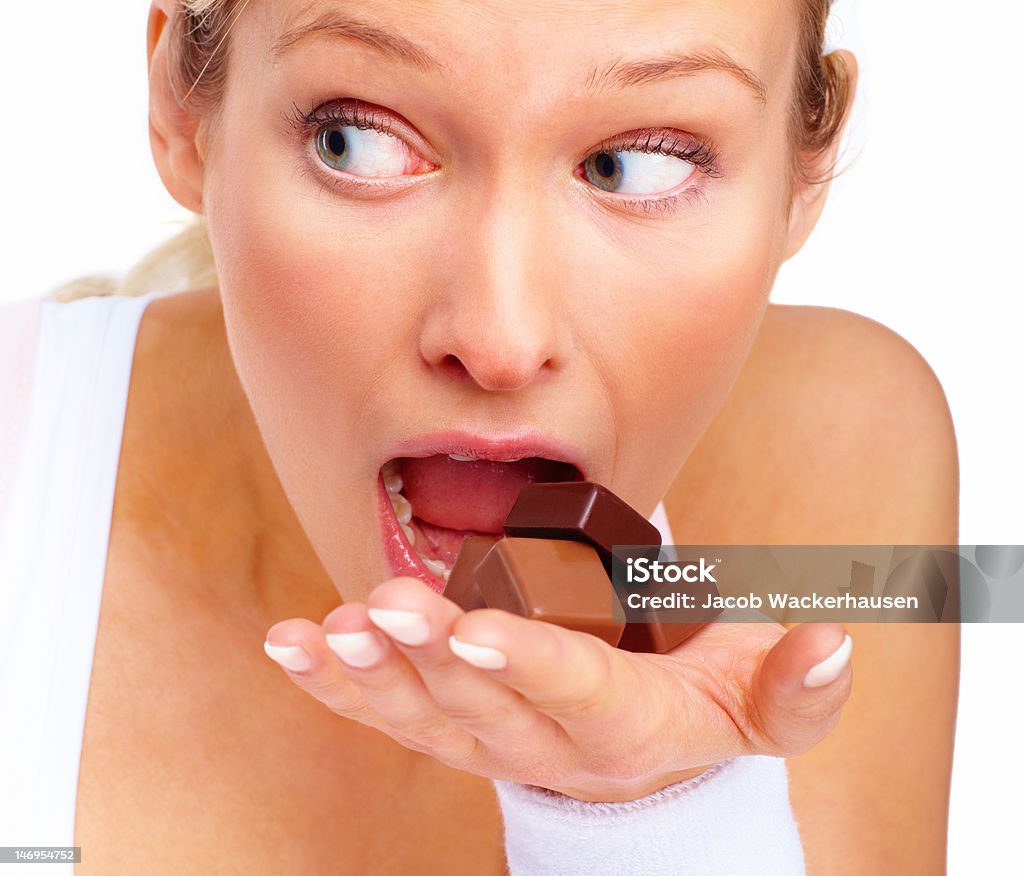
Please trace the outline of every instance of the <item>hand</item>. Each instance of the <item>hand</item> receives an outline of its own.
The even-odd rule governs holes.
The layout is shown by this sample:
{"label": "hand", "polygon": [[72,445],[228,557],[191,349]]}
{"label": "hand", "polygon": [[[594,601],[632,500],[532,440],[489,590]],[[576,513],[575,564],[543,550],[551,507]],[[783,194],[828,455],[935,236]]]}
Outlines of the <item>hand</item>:
{"label": "hand", "polygon": [[843,628],[836,624],[806,624],[787,630],[776,623],[711,623],[668,655],[638,654],[614,649],[596,637],[492,609],[467,612],[413,578],[394,578],[374,588],[366,604],[348,603],[332,611],[320,626],[300,618],[276,623],[268,632],[268,652],[284,666],[295,683],[339,715],[379,729],[410,749],[426,753],[450,766],[482,776],[548,788],[588,802],[633,800],[703,771],[709,765],[739,755],[794,756],[812,747],[832,729],[850,692],[852,676]]}

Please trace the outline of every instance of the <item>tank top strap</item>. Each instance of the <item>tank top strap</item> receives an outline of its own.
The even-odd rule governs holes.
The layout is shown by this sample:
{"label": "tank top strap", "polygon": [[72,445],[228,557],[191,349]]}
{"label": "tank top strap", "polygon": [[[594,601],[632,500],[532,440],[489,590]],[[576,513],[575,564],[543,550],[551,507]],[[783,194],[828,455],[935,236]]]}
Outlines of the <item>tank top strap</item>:
{"label": "tank top strap", "polygon": [[0,307],[0,532],[3,531],[6,512],[10,503],[11,486],[22,446],[29,405],[31,387],[33,382],[43,299],[35,298],[10,303]]}
{"label": "tank top strap", "polygon": [[[15,332],[21,371],[5,399],[22,408],[19,448],[10,466],[6,516],[0,529],[0,702],[4,711],[0,739],[0,845],[72,845],[79,763],[129,383],[139,322],[146,305],[161,292],[138,297],[114,296],[83,298],[64,303],[44,298],[17,312],[26,333],[36,324],[35,343]],[[34,356],[30,373],[23,364]]]}

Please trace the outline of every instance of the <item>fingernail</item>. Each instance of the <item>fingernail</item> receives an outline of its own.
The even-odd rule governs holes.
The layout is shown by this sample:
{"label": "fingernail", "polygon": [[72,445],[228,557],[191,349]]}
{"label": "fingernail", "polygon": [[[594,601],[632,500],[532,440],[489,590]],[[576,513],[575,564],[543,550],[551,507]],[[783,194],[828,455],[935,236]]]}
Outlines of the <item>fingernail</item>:
{"label": "fingernail", "polygon": [[419,613],[402,610],[376,609],[371,608],[367,611],[372,622],[394,639],[403,644],[410,645],[422,645],[429,639],[430,631],[426,618]]}
{"label": "fingernail", "polygon": [[458,639],[454,636],[449,636],[449,647],[455,655],[474,666],[484,669],[504,669],[507,665],[507,658],[505,654],[495,648],[468,643]]}
{"label": "fingernail", "polygon": [[374,633],[367,631],[327,634],[325,638],[328,646],[345,664],[358,668],[367,668],[377,663],[384,652]]}
{"label": "fingernail", "polygon": [[804,686],[810,688],[822,687],[836,680],[842,673],[850,661],[853,644],[850,636],[846,635],[843,642],[833,654],[811,668],[807,673],[803,682]]}
{"label": "fingernail", "polygon": [[265,640],[264,646],[266,654],[288,671],[301,672],[310,669],[312,665],[312,660],[308,653],[302,648],[297,646],[275,646]]}

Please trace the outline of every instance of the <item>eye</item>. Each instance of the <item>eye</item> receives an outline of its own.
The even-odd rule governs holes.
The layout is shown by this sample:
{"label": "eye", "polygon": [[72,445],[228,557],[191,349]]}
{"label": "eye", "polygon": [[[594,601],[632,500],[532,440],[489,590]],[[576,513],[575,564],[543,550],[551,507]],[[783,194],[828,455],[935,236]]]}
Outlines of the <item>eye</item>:
{"label": "eye", "polygon": [[304,112],[293,104],[294,114],[288,121],[307,142],[313,140],[319,160],[330,169],[364,179],[390,179],[429,172],[435,167],[415,150],[407,138],[392,129],[403,130],[403,125],[392,116],[360,101],[347,100],[332,103]]}
{"label": "eye", "polygon": [[353,125],[335,124],[318,129],[316,140],[317,153],[323,162],[333,169],[361,177],[384,178],[399,176],[415,172],[419,159],[405,143],[396,136],[374,129],[361,129]]}
{"label": "eye", "polygon": [[697,168],[695,164],[674,154],[618,149],[604,149],[590,154],[583,163],[584,177],[594,185],[604,190],[620,194],[635,194],[654,195],[667,192],[681,185],[691,177]]}

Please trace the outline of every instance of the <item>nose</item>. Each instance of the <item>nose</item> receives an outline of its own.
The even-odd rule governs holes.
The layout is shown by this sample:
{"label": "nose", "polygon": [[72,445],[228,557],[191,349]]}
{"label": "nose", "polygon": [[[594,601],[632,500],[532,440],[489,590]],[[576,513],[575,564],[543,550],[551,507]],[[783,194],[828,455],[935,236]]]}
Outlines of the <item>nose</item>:
{"label": "nose", "polygon": [[429,366],[449,377],[470,380],[487,391],[513,391],[523,388],[566,365],[572,346],[570,329],[565,318],[564,291],[559,288],[556,245],[545,233],[535,193],[532,198],[489,198],[489,208],[461,212],[474,218],[459,228],[458,238],[449,251],[444,273],[433,280],[442,284],[427,310],[420,336],[420,355]]}

